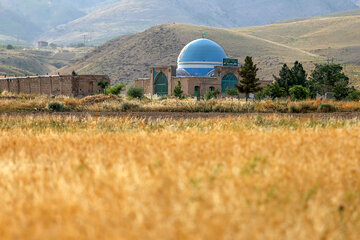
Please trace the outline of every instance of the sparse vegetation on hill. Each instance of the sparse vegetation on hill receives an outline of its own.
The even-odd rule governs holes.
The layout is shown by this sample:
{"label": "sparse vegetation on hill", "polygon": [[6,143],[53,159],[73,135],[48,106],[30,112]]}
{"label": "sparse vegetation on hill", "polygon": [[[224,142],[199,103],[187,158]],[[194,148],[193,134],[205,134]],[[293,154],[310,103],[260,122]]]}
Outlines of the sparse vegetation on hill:
{"label": "sparse vegetation on hill", "polygon": [[237,32],[246,34],[266,40],[286,45],[286,46],[302,50],[328,58],[334,58],[335,61],[346,64],[356,64],[360,65],[359,51],[360,45],[357,40],[360,36],[360,9],[352,15],[347,16],[329,17],[325,16],[312,19],[308,19],[285,23],[281,23],[255,27],[249,27],[234,29]]}

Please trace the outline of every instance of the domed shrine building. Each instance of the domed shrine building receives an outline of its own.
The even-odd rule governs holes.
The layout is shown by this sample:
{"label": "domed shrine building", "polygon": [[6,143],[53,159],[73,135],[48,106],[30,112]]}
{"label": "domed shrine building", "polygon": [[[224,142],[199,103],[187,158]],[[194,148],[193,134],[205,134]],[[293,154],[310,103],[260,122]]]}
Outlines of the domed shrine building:
{"label": "domed shrine building", "polygon": [[239,83],[239,76],[238,72],[239,68],[238,59],[229,59],[222,47],[213,41],[203,38],[191,42],[183,48],[178,58],[177,66],[172,66],[150,67],[150,79],[140,79],[136,80],[136,86],[143,87],[146,94],[156,94],[161,96],[166,95],[171,95],[179,80],[180,81],[185,95],[199,96],[204,94],[209,90],[220,89],[218,90],[225,94],[227,88],[235,89],[235,85]]}

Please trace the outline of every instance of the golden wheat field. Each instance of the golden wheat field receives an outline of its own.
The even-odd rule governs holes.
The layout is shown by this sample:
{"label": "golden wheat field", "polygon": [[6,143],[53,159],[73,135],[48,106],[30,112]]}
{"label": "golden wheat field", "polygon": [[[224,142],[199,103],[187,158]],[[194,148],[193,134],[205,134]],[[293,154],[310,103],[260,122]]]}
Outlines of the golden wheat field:
{"label": "golden wheat field", "polygon": [[302,240],[349,239],[360,239],[360,119],[332,119],[328,120],[272,116],[232,117],[220,119],[142,119],[121,117],[29,116],[3,116],[0,121],[0,239],[205,239],[298,239]]}

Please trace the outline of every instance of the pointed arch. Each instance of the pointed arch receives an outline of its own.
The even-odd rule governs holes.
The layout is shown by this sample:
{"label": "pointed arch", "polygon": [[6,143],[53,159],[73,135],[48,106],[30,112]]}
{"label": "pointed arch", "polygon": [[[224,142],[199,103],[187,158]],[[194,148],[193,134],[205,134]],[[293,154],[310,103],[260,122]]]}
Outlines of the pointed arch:
{"label": "pointed arch", "polygon": [[222,87],[222,92],[225,93],[227,88],[231,89],[235,89],[235,84],[236,86],[238,84],[238,80],[236,76],[232,73],[227,73],[222,79],[221,85]]}
{"label": "pointed arch", "polygon": [[161,72],[156,76],[154,84],[155,94],[162,96],[164,95],[168,95],[168,79],[166,75],[163,73]]}

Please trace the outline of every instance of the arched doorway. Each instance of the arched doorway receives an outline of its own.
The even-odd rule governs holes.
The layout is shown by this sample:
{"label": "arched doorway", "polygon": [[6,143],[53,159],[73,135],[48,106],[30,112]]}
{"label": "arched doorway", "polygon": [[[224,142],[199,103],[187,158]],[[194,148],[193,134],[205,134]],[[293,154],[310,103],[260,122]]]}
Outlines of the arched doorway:
{"label": "arched doorway", "polygon": [[155,94],[162,96],[164,95],[168,95],[168,79],[164,73],[160,72],[156,78],[154,84]]}
{"label": "arched doorway", "polygon": [[196,97],[200,97],[200,86],[195,86],[194,90],[194,94]]}
{"label": "arched doorway", "polygon": [[234,74],[232,73],[227,73],[222,79],[222,84],[221,82],[222,88],[222,92],[225,93],[227,88],[231,89],[235,89],[235,85],[239,84],[238,83],[238,80]]}

